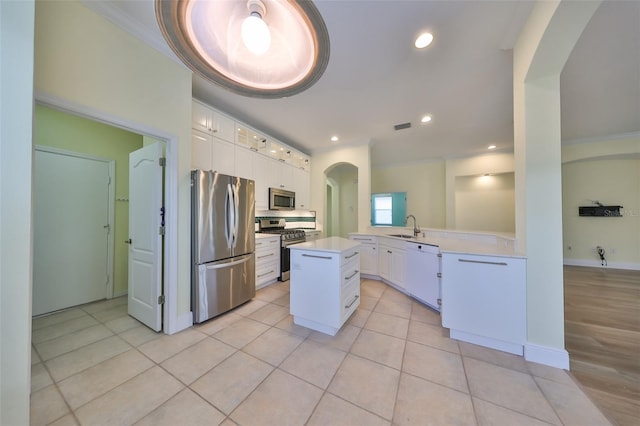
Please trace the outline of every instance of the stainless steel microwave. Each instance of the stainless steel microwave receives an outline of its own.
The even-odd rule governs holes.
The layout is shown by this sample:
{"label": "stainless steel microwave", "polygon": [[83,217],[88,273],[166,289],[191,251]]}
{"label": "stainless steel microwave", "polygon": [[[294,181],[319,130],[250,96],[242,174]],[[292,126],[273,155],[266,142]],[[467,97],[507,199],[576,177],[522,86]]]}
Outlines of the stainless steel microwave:
{"label": "stainless steel microwave", "polygon": [[294,192],[281,189],[277,188],[269,188],[269,210],[295,210],[295,194]]}

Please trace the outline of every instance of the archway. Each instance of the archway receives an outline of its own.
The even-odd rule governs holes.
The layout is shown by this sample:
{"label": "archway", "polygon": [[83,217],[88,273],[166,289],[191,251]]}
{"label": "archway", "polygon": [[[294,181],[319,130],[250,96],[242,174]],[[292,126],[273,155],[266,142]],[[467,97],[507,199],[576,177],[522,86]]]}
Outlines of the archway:
{"label": "archway", "polygon": [[337,163],[332,165],[325,170],[326,186],[325,212],[326,222],[326,236],[336,236],[347,238],[349,233],[358,231],[358,168],[350,163]]}

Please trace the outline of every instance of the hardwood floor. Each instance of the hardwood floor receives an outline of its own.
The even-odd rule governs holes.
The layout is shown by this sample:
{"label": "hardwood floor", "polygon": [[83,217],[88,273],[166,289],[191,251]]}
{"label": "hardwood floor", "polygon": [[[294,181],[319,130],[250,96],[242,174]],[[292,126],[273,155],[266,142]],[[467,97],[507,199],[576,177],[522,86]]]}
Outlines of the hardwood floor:
{"label": "hardwood floor", "polygon": [[610,419],[622,426],[640,425],[640,271],[636,271],[568,266],[564,266],[565,313],[565,346],[569,353],[571,373],[583,386],[586,391]]}

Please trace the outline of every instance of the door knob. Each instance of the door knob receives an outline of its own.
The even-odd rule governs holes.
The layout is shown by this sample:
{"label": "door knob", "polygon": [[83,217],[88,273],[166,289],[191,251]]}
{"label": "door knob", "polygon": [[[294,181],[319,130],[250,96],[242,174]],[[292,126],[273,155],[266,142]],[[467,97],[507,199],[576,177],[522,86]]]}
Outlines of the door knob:
{"label": "door knob", "polygon": [[132,242],[132,241],[130,238],[124,241],[126,244],[131,244]]}

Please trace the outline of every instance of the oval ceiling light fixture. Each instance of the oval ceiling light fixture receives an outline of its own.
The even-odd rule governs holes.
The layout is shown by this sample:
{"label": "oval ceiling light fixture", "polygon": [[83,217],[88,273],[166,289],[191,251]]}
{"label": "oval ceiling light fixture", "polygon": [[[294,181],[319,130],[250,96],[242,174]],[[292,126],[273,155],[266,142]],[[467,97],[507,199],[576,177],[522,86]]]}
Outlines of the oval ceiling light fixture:
{"label": "oval ceiling light fixture", "polygon": [[[155,0],[156,17],[163,36],[176,55],[196,74],[235,93],[246,96],[271,99],[288,97],[304,91],[317,82],[324,72],[329,62],[330,43],[327,28],[318,10],[310,0],[262,0],[236,1],[186,0]],[[262,32],[251,41],[250,31],[253,24]]]}
{"label": "oval ceiling light fixture", "polygon": [[430,115],[424,115],[421,119],[421,123],[426,123],[431,122],[432,118],[432,116]]}
{"label": "oval ceiling light fixture", "polygon": [[424,48],[428,46],[432,43],[433,39],[433,35],[432,34],[428,32],[424,32],[419,35],[416,39],[414,44],[416,48],[420,49]]}

